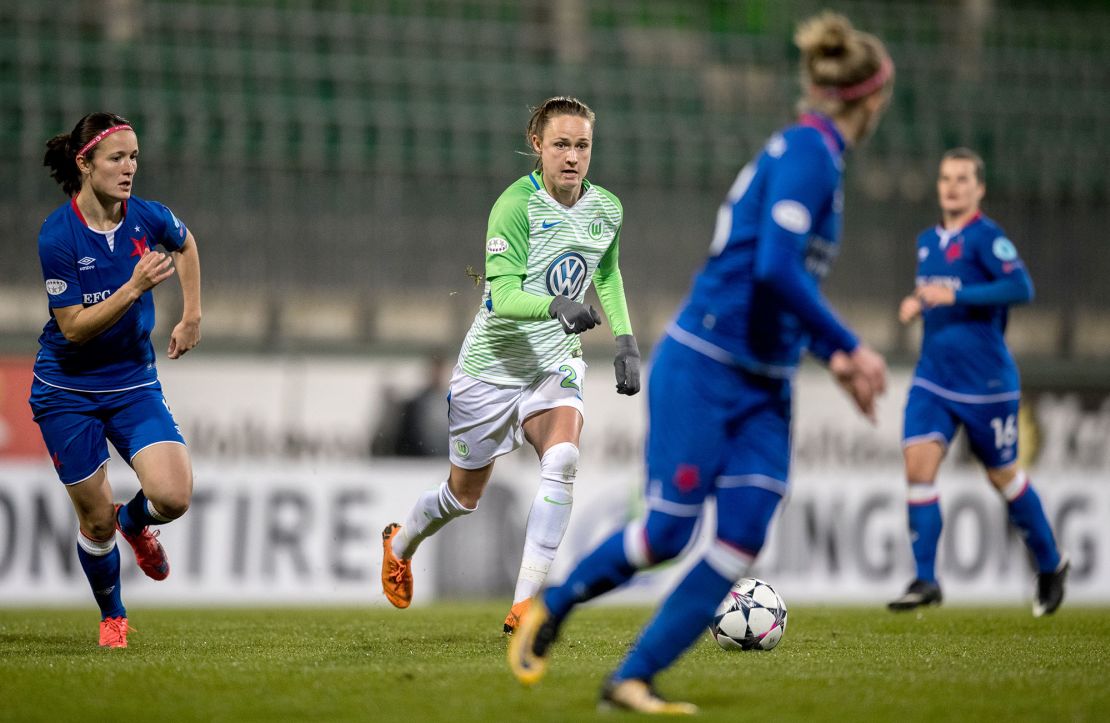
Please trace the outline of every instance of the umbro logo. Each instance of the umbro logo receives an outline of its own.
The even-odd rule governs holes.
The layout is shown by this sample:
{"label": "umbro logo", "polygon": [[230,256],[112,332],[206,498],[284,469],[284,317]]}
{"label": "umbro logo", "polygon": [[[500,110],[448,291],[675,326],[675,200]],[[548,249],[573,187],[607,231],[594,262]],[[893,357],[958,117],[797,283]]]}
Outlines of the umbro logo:
{"label": "umbro logo", "polygon": [[95,263],[96,259],[92,257],[87,256],[78,260],[78,263],[80,266],[79,270],[83,271],[85,270],[89,270],[94,268],[93,264]]}
{"label": "umbro logo", "polygon": [[552,222],[543,221],[541,225],[543,231],[551,228],[563,222],[561,220]]}

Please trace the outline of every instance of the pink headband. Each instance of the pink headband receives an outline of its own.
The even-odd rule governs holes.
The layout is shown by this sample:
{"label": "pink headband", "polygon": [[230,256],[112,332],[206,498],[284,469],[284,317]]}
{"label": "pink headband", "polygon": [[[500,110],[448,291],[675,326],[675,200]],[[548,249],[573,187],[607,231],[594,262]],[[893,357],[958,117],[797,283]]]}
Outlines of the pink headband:
{"label": "pink headband", "polygon": [[76,156],[83,156],[93,147],[110,135],[116,132],[126,130],[133,130],[130,125],[123,124],[109,127],[96,135],[90,140],[77,152]]}
{"label": "pink headband", "polygon": [[893,74],[894,66],[889,56],[884,55],[877,72],[870,77],[856,84],[848,86],[813,86],[819,93],[846,101],[850,101],[865,97],[880,89],[890,78]]}

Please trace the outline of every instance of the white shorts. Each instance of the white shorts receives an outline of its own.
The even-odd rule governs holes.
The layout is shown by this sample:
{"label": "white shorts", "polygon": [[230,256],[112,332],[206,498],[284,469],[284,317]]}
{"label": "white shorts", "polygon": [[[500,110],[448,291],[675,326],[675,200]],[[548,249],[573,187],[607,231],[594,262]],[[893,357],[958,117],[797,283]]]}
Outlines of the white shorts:
{"label": "white shorts", "polygon": [[455,465],[464,469],[476,469],[486,466],[494,459],[520,447],[525,441],[522,426],[523,421],[538,412],[558,407],[572,407],[583,413],[582,387],[587,366],[582,358],[572,358],[546,369],[544,374],[527,386],[508,386],[491,384],[469,376],[457,364],[453,372],[448,400],[449,440],[449,459]]}

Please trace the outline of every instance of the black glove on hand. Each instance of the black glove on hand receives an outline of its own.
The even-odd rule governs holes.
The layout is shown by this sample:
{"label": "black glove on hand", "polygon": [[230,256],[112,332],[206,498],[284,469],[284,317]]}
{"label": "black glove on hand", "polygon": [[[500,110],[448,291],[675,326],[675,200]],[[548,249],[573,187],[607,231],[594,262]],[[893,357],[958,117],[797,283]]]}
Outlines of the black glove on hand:
{"label": "black glove on hand", "polygon": [[563,295],[555,296],[549,306],[548,311],[552,318],[558,319],[566,334],[580,334],[601,324],[601,318],[599,314],[592,306],[576,302]]}
{"label": "black glove on hand", "polygon": [[614,362],[616,377],[616,388],[618,393],[631,396],[636,394],[640,389],[640,365],[641,359],[636,340],[631,334],[616,336],[617,352]]}

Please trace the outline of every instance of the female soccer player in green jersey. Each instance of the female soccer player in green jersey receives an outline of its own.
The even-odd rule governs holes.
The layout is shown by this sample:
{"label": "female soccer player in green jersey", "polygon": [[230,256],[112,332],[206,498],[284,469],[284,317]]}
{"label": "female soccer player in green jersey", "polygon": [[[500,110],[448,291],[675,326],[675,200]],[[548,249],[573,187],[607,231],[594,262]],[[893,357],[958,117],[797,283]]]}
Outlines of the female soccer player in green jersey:
{"label": "female soccer player in green jersey", "polygon": [[382,588],[390,602],[399,609],[410,605],[413,589],[411,559],[419,544],[453,519],[473,512],[491,475],[495,459],[529,442],[540,458],[540,483],[528,518],[523,556],[512,607],[503,626],[510,634],[546,576],[569,522],[583,420],[582,384],[586,369],[578,335],[602,323],[599,313],[583,299],[592,279],[616,341],[616,392],[632,396],[639,391],[640,354],[631,328],[618,260],[623,209],[615,195],[586,180],[592,151],[594,112],[575,97],[553,97],[534,109],[525,135],[537,159],[535,171],[510,184],[493,206],[487,231],[484,300],[465,339],[451,381],[448,407],[450,472],[447,481],[421,495],[403,523],[390,523],[383,532]]}

